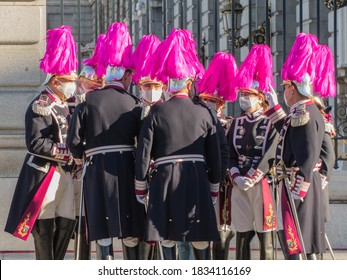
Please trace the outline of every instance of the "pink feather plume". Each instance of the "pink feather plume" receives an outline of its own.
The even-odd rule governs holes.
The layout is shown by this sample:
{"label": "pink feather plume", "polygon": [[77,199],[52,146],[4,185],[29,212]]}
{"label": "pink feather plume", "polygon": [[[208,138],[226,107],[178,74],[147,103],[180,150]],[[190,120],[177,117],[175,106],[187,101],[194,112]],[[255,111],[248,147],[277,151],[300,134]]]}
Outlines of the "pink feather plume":
{"label": "pink feather plume", "polygon": [[45,73],[50,74],[55,74],[60,76],[64,75],[68,75],[77,69],[78,63],[76,45],[71,31],[71,27],[67,26],[62,26],[55,29],[47,30],[47,41],[46,50],[45,54],[40,63],[40,67]]}
{"label": "pink feather plume", "polygon": [[204,93],[212,95],[212,96],[216,94],[218,98],[219,97],[229,101],[235,101],[237,97],[236,84],[236,77],[238,70],[236,62],[233,56],[229,54],[222,52],[216,53],[211,61],[207,70],[203,76],[202,79],[197,82],[198,90],[199,93]]}
{"label": "pink feather plume", "polygon": [[147,35],[143,36],[136,48],[132,56],[134,69],[135,74],[132,76],[132,80],[136,85],[139,81],[141,77],[146,77],[151,73],[148,69],[150,65],[151,61],[151,57],[159,45],[160,44],[160,40],[154,35]]}
{"label": "pink feather plume", "polygon": [[258,89],[265,93],[270,92],[269,84],[274,88],[274,84],[273,69],[272,71],[273,64],[271,50],[267,45],[259,44],[253,46],[249,53],[241,65],[238,72],[236,80],[236,84],[237,88],[251,88],[254,81],[259,83]]}
{"label": "pink feather plume", "polygon": [[307,73],[310,77],[312,82],[315,78],[315,64],[314,57],[318,47],[318,42],[317,37],[311,34],[299,33],[296,38],[294,43],[292,47],[282,68],[281,75],[283,80],[290,80],[301,84],[304,74]]}
{"label": "pink feather plume", "polygon": [[331,51],[329,47],[325,45],[319,45],[315,57],[315,66],[316,64],[315,73],[315,78],[313,82],[313,89],[314,93],[319,94],[321,97],[326,98],[330,96],[332,97],[336,96],[336,87],[335,72],[334,59]]}
{"label": "pink feather plume", "polygon": [[99,56],[101,65],[106,69],[108,65],[115,67],[122,67],[128,69],[132,69],[132,43],[130,35],[126,24],[121,22],[115,22],[110,25],[107,32],[105,42],[104,48],[101,49],[103,55]]}
{"label": "pink feather plume", "polygon": [[180,30],[175,28],[170,33],[166,39],[159,45],[155,52],[152,66],[150,70],[151,79],[156,78],[166,84],[169,78],[174,79],[179,79],[191,77],[194,78],[201,77],[204,73],[204,69],[197,56],[196,51],[196,45],[189,30]]}
{"label": "pink feather plume", "polygon": [[98,37],[95,47],[94,52],[92,57],[87,59],[82,62],[85,66],[89,66],[93,67],[96,71],[98,77],[102,77],[106,72],[106,69],[102,66],[104,65],[99,64],[99,55],[100,57],[105,44],[106,38],[106,34],[100,34]]}

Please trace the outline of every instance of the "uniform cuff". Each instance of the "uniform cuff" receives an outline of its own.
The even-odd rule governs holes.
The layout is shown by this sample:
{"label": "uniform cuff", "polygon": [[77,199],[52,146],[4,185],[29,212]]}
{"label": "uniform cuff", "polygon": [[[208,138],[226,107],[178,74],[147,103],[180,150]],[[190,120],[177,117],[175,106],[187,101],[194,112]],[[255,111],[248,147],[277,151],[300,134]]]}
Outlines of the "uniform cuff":
{"label": "uniform cuff", "polygon": [[277,104],[277,105],[265,112],[265,114],[272,123],[274,124],[280,120],[285,118],[286,116],[286,114],[280,105],[281,104]]}
{"label": "uniform cuff", "polygon": [[246,177],[247,177],[255,182],[253,183],[256,184],[256,183],[260,182],[264,175],[264,171],[263,173],[260,169],[254,169],[252,166],[248,171]]}
{"label": "uniform cuff", "polygon": [[213,193],[217,193],[217,197],[218,195],[220,183],[214,183],[216,184],[212,183],[209,183],[209,186],[211,194]]}
{"label": "uniform cuff", "polygon": [[240,173],[238,168],[236,167],[234,167],[230,169],[229,173],[232,180],[233,180],[237,177],[240,176]]}
{"label": "uniform cuff", "polygon": [[304,177],[300,175],[297,175],[295,178],[294,183],[291,187],[291,192],[294,194],[303,198],[305,198],[307,194],[307,192],[310,186],[310,183],[305,181],[304,182]]}

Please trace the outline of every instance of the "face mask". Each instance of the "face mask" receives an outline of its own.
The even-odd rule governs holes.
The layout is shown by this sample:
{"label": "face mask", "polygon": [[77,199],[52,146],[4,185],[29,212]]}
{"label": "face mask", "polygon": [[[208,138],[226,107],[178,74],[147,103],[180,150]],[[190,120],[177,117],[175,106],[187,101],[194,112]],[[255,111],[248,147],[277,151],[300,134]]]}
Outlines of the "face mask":
{"label": "face mask", "polygon": [[68,99],[73,96],[75,92],[77,87],[75,82],[67,82],[65,83],[61,83],[58,87],[57,85],[57,90],[58,90],[65,95],[66,98]]}
{"label": "face mask", "polygon": [[149,90],[145,90],[141,91],[142,97],[142,98],[148,102],[152,103],[156,102],[161,98],[162,94],[162,90],[156,90],[153,89]]}
{"label": "face mask", "polygon": [[239,99],[239,103],[242,110],[245,111],[246,111],[254,107],[259,103],[257,98],[255,97],[251,97],[241,96]]}

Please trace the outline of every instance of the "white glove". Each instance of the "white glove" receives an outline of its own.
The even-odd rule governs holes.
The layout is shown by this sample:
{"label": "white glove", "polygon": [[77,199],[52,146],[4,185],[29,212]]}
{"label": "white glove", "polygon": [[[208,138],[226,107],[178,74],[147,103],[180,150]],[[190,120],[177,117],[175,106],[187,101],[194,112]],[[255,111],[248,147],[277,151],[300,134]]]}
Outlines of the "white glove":
{"label": "white glove", "polygon": [[250,188],[254,186],[254,185],[251,179],[247,178],[248,177],[239,176],[235,178],[234,181],[239,188],[244,191],[246,191]]}
{"label": "white glove", "polygon": [[300,200],[302,203],[304,200],[304,198],[299,196],[300,195],[297,195],[291,192],[291,197],[295,200]]}
{"label": "white glove", "polygon": [[270,93],[269,91],[266,95],[266,100],[268,101],[270,109],[271,108],[272,108],[278,104],[279,103],[278,100],[277,94],[271,85],[269,83]]}
{"label": "white glove", "polygon": [[136,195],[136,198],[138,202],[144,205],[148,204],[147,203],[147,195]]}

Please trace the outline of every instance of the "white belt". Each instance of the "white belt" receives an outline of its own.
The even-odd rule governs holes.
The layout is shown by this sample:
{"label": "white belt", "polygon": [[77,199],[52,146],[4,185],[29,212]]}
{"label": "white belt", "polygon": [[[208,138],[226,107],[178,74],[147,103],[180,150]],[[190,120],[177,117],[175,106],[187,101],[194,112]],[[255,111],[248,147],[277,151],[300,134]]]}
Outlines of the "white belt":
{"label": "white belt", "polygon": [[33,155],[37,157],[51,161],[52,161],[63,164],[67,164],[68,161],[66,160],[61,159],[52,157],[46,156],[41,155],[29,152],[26,153]]}
{"label": "white belt", "polygon": [[85,156],[88,157],[99,154],[103,154],[115,152],[118,152],[123,153],[121,152],[135,151],[135,149],[133,146],[129,145],[110,145],[106,146],[102,146],[86,150],[85,152]]}
{"label": "white belt", "polygon": [[188,161],[195,162],[205,162],[205,160],[203,156],[198,154],[188,154],[184,155],[177,155],[161,157],[157,159],[154,161],[154,165],[157,166],[163,164],[169,163],[184,162]]}

